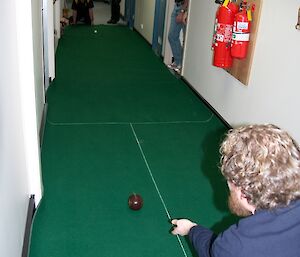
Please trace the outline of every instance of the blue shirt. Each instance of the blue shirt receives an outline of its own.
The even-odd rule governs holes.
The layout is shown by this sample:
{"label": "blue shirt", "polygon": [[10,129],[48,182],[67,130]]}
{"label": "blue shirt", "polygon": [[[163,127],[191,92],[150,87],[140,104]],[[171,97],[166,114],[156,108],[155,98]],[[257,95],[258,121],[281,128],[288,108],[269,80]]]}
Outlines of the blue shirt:
{"label": "blue shirt", "polygon": [[189,238],[200,257],[300,257],[300,201],[296,201],[285,207],[272,210],[262,210],[258,211],[253,215],[242,219],[236,224],[231,226],[222,233],[217,236],[210,230],[199,225],[192,228],[189,234]]}

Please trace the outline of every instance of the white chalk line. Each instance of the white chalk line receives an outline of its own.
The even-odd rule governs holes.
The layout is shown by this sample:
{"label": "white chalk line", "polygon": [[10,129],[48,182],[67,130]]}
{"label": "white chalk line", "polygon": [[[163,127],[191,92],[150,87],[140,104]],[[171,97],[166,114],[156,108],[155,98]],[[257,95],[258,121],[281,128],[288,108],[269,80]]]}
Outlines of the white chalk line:
{"label": "white chalk line", "polygon": [[150,122],[54,122],[48,119],[47,118],[47,123],[54,126],[73,126],[96,125],[131,125],[129,124],[138,125],[153,125],[176,124],[190,124],[207,123],[211,121],[214,115],[215,114],[211,114],[211,115],[208,119],[204,120],[192,121],[166,121],[158,122],[160,121],[154,122],[156,121]]}
{"label": "white chalk line", "polygon": [[[167,216],[171,222],[172,218],[159,189],[150,167],[143,150],[141,146],[135,131],[133,127],[133,125],[148,125],[181,124],[196,124],[207,123],[211,121],[214,116],[213,112],[210,117],[208,119],[200,121],[175,121],[153,122],[53,122],[49,120],[46,121],[51,125],[56,126],[73,126],[96,125],[130,125],[132,131],[140,151],[150,176],[160,200],[163,206]],[[180,246],[185,257],[189,257],[188,256],[184,248],[181,238],[177,234],[176,237]]]}
{"label": "white chalk line", "polygon": [[[160,191],[157,184],[150,167],[146,157],[142,148],[139,141],[133,126],[133,124],[130,124],[131,128],[137,144],[138,146],[144,161],[149,173],[156,190],[162,204],[169,220],[170,222],[172,219],[172,218]],[[188,257],[181,240],[179,236],[180,235],[176,235],[178,241],[185,257]]]}

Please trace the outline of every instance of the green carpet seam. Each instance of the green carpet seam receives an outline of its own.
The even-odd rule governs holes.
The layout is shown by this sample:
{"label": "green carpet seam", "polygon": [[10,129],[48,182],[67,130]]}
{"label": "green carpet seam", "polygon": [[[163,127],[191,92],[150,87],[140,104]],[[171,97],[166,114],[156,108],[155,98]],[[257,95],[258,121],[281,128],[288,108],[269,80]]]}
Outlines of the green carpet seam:
{"label": "green carpet seam", "polygon": [[132,124],[137,125],[158,125],[163,124],[161,125],[168,124],[185,124],[189,123],[194,124],[205,123],[209,123],[212,119],[214,116],[214,114],[211,114],[211,115],[208,119],[199,121],[174,121],[150,122],[77,122],[79,123],[73,122],[54,122],[47,119],[47,123],[54,126],[70,126],[75,125],[73,126],[80,125],[78,126],[83,125],[128,125]]}

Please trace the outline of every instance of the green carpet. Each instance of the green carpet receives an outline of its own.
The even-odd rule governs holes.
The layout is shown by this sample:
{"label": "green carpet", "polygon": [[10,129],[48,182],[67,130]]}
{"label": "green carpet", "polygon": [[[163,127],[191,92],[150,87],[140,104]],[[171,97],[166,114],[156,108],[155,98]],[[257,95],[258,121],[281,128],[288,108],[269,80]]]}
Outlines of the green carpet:
{"label": "green carpet", "polygon": [[[48,120],[54,123],[71,122],[75,123],[90,122],[128,122],[165,121],[190,120],[195,121],[208,119],[211,113],[183,83],[171,74],[159,58],[153,52],[150,46],[135,32],[123,27],[97,26],[93,28],[82,26],[80,27],[70,27],[61,40],[57,52],[57,76],[48,93],[49,110]],[[93,30],[97,30],[96,35]]]}
{"label": "green carpet", "polygon": [[[218,150],[220,141],[226,128],[186,85],[171,74],[141,36],[125,27],[112,26],[68,27],[59,43],[56,55],[57,77],[49,88],[47,96],[49,107],[42,151],[42,173],[44,188],[44,195],[35,215],[32,231],[30,250],[30,257],[89,257],[96,256],[115,257],[128,256],[133,257],[174,256],[196,256],[184,237],[180,241],[169,233],[171,227],[168,221],[168,217],[188,217],[219,232],[234,221],[229,214],[226,205],[227,192],[226,184],[218,170],[219,155]],[[133,192],[141,194],[144,200],[144,207],[138,211],[131,211],[127,205],[127,197]]]}

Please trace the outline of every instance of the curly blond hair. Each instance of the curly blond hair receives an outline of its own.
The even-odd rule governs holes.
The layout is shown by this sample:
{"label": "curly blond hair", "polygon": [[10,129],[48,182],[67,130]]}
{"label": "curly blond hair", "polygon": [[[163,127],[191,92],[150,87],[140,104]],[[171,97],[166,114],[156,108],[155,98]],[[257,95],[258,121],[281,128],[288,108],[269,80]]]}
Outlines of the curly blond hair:
{"label": "curly blond hair", "polygon": [[259,209],[270,209],[282,206],[287,206],[292,201],[300,198],[300,153],[299,148],[295,142],[288,133],[273,125],[268,124],[266,125],[250,125],[230,130],[227,135],[220,148],[221,158],[221,172],[228,181],[239,187],[249,203]]}

